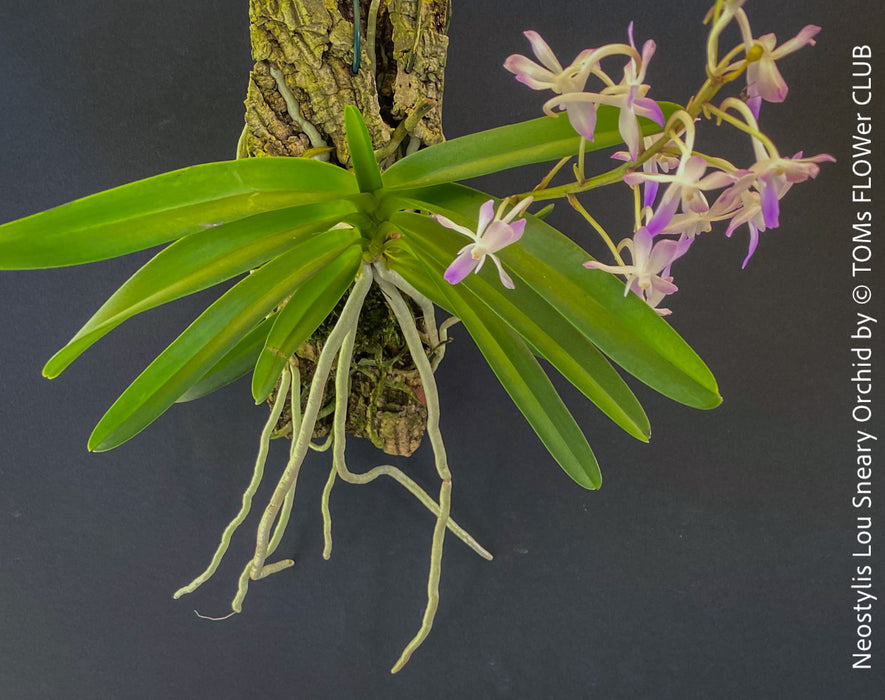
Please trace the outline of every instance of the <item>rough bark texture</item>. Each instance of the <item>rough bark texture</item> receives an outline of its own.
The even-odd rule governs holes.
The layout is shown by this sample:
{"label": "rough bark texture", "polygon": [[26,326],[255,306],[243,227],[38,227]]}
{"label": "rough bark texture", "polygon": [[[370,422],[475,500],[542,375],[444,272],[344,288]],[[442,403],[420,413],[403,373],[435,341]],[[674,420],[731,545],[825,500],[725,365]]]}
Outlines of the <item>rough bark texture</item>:
{"label": "rough bark texture", "polygon": [[[303,156],[311,147],[331,146],[330,160],[346,166],[349,160],[344,128],[344,106],[355,105],[361,110],[376,149],[387,145],[397,125],[430,99],[433,105],[399,147],[382,166],[400,157],[412,138],[412,147],[442,142],[441,113],[450,0],[380,0],[374,43],[368,35],[367,23],[371,0],[360,1],[361,36],[360,69],[354,75],[354,17],[352,0],[250,0],[251,41],[254,63],[246,98],[246,127],[241,144],[241,156]],[[419,445],[427,423],[422,384],[395,320],[377,289],[372,291],[362,312],[351,372],[351,389],[346,430],[368,440],[389,454],[410,455]],[[337,309],[306,344],[295,353],[302,373],[303,396],[308,391],[314,363],[337,316]],[[331,414],[317,423],[316,438],[329,434]],[[334,403],[334,376],[326,387],[325,406]],[[278,426],[283,433],[291,418],[288,407]]]}
{"label": "rough bark texture", "polygon": [[349,158],[345,139],[343,109],[350,103],[362,111],[376,150],[388,142],[395,127],[408,116],[423,97],[434,100],[436,104],[413,131],[425,145],[442,142],[441,115],[443,80],[448,40],[445,34],[449,17],[449,0],[384,0],[380,1],[374,47],[376,72],[369,67],[373,46],[366,34],[370,0],[361,0],[361,56],[359,73],[353,75],[354,41],[353,7],[351,0],[251,0],[250,11],[252,51],[255,65],[250,77],[246,103],[246,149],[249,155],[300,156],[312,145],[306,132],[292,120],[271,69],[279,70],[301,111],[301,115],[321,133],[339,163],[347,164]]}

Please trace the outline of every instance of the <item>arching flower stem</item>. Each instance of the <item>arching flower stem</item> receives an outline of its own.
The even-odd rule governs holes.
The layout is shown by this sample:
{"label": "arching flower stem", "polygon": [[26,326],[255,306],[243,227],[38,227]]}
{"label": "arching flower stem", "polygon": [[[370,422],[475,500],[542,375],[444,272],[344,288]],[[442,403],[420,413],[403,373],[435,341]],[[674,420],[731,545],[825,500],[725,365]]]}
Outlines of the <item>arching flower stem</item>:
{"label": "arching flower stem", "polygon": [[[678,127],[670,119],[654,143],[643,151],[634,162],[628,162],[611,170],[589,178],[582,182],[577,181],[554,187],[539,186],[532,190],[519,194],[517,198],[532,196],[536,202],[546,200],[563,198],[570,194],[575,194],[622,182],[623,175],[639,167],[665,147],[678,133]],[[746,67],[746,63],[728,75],[710,75],[691,99],[684,110],[692,121],[701,115],[704,108],[715,96],[723,86],[740,75]],[[735,56],[744,51],[743,45],[737,47],[718,64],[718,69],[724,70]],[[545,184],[549,186],[549,179]]]}
{"label": "arching flower stem", "polygon": [[586,138],[582,136],[579,143],[578,159],[576,164],[573,167],[573,171],[575,176],[576,182],[581,183],[586,182],[585,165],[586,144],[587,142]]}
{"label": "arching flower stem", "polygon": [[[726,122],[738,129],[750,135],[762,143],[766,149],[773,157],[777,157],[778,153],[777,149],[773,142],[764,134],[760,131],[749,109],[741,110],[744,116],[752,120],[751,122],[740,120],[727,112],[708,103],[704,108],[704,112],[708,116],[712,114],[717,117],[717,125]],[[727,101],[729,107],[737,107],[739,105],[747,106],[743,102],[729,98]]]}
{"label": "arching flower stem", "polygon": [[565,164],[566,165],[574,156],[566,156],[558,161],[553,167],[536,186],[532,191],[532,192],[545,189],[559,172]]}
{"label": "arching flower stem", "polygon": [[567,199],[570,205],[595,229],[607,246],[619,264],[623,265],[624,263],[614,242],[605,230],[591,214],[581,205],[576,196],[572,194],[568,194]]}
{"label": "arching flower stem", "polygon": [[634,230],[638,230],[642,225],[642,196],[639,186],[630,186],[633,192],[634,206]]}

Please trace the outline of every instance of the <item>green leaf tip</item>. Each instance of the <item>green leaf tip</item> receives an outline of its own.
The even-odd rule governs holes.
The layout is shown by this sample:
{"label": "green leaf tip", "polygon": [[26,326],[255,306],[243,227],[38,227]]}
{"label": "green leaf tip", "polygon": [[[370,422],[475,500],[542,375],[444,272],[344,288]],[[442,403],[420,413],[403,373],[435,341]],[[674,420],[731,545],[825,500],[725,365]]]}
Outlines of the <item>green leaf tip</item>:
{"label": "green leaf tip", "polygon": [[106,452],[113,448],[113,446],[105,447],[103,442],[98,439],[94,430],[92,434],[91,434],[87,444],[87,451],[95,453]]}
{"label": "green leaf tip", "polygon": [[375,156],[371,138],[361,113],[355,106],[347,105],[345,109],[345,115],[346,137],[351,156],[352,166],[361,192],[373,192],[383,187],[380,170]]}

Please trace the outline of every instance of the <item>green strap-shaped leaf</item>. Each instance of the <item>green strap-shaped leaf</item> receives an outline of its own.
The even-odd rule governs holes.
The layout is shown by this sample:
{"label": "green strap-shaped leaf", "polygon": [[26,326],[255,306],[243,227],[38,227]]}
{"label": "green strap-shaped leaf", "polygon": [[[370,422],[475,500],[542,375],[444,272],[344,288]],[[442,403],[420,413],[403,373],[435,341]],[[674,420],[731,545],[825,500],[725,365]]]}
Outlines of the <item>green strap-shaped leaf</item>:
{"label": "green strap-shaped leaf", "polygon": [[467,289],[448,285],[420,256],[414,257],[403,255],[396,260],[394,269],[420,292],[459,317],[502,385],[550,453],[568,475],[584,488],[597,489],[601,484],[601,475],[597,461],[584,435],[529,348],[500,318],[481,303]]}
{"label": "green strap-shaped leaf", "polygon": [[44,367],[44,376],[55,377],[95,342],[126,320],[139,313],[217,284],[256,267],[286,251],[306,236],[325,231],[355,209],[350,202],[343,200],[290,208],[259,214],[185,237],[163,250],[145,265],[115,292],[64,348],[54,355]]}
{"label": "green strap-shaped leaf", "polygon": [[175,403],[183,403],[201,398],[232,383],[246,374],[253,369],[266,340],[268,334],[276,318],[275,314],[260,322],[256,327],[245,336],[206,373],[202,379],[187,390],[182,396],[177,399]]}
{"label": "green strap-shaped leaf", "polygon": [[352,247],[300,286],[279,313],[256,362],[252,383],[252,393],[257,404],[267,399],[288,360],[302,342],[308,339],[330,313],[352,283],[359,268],[362,252],[358,247]]}
{"label": "green strap-shaped leaf", "polygon": [[[381,177],[386,188],[416,187],[468,179],[534,163],[553,161],[578,153],[580,138],[564,113],[556,117],[545,117],[475,133],[428,147],[394,163]],[[585,144],[585,151],[605,149],[623,143],[618,128],[619,109],[611,106],[599,106],[594,140]],[[660,132],[662,126],[641,117],[639,121],[644,136]],[[658,102],[667,118],[681,107],[672,103]]]}
{"label": "green strap-shaped leaf", "polygon": [[[478,274],[471,274],[460,284],[494,312],[619,426],[638,439],[647,441],[650,431],[648,418],[632,391],[597,348],[536,292],[523,283],[512,290],[502,288],[494,269],[490,268]],[[409,213],[399,213],[391,221],[400,228],[411,249],[419,251],[441,280],[446,268],[454,259],[465,240],[463,236],[443,227],[428,217]]]}
{"label": "green strap-shaped leaf", "polygon": [[309,239],[250,274],[222,296],[203,313],[144,370],[106,413],[94,430],[88,444],[89,450],[102,451],[112,449],[134,436],[159,416],[201,378],[270,312],[309,278],[360,239],[355,229],[338,229]]}
{"label": "green strap-shaped leaf", "polygon": [[361,113],[355,106],[347,105],[345,109],[346,138],[350,152],[352,164],[359,188],[361,192],[368,193],[381,189],[382,185],[381,175],[374,152],[371,139]]}
{"label": "green strap-shaped leaf", "polygon": [[357,194],[355,177],[342,168],[310,159],[290,158],[257,158],[199,165],[149,178],[100,193],[0,226],[0,269],[28,269],[75,265],[119,256],[165,243],[183,236],[262,212]]}
{"label": "green strap-shaped leaf", "polygon": [[[528,215],[525,232],[519,243],[508,246],[497,254],[509,271],[543,297],[602,351],[619,365],[652,388],[677,401],[696,408],[709,409],[721,403],[715,378],[691,347],[636,294],[624,295],[624,284],[607,272],[586,269],[581,265],[592,257],[562,233],[534,217]],[[444,215],[465,226],[475,226],[480,205],[490,196],[464,186],[451,184],[435,186],[402,194],[402,208],[421,208]]]}

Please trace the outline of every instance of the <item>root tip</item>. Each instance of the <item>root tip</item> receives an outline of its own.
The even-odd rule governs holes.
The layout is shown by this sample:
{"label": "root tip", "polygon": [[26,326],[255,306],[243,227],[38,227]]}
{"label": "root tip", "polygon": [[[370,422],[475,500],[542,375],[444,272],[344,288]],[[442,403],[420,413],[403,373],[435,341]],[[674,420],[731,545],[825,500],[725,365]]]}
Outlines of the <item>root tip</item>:
{"label": "root tip", "polygon": [[240,611],[234,610],[225,616],[217,617],[207,616],[202,614],[194,608],[194,612],[197,617],[203,620],[218,622],[226,620],[238,613]]}
{"label": "root tip", "polygon": [[406,648],[398,660],[391,669],[390,673],[395,674],[402,670],[411,658],[412,652],[415,650],[411,648]]}

